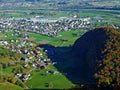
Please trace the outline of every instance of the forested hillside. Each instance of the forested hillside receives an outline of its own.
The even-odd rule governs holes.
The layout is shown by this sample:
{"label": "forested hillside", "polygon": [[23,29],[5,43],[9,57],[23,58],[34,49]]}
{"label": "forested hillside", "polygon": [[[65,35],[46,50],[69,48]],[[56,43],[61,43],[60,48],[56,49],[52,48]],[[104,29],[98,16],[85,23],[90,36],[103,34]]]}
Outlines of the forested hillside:
{"label": "forested hillside", "polygon": [[94,81],[95,79],[98,86],[120,86],[120,32],[112,28],[108,27],[106,28],[97,28],[94,30],[89,31],[76,41],[73,47],[73,51],[75,55],[77,58],[75,61],[76,66],[75,66],[78,72],[75,72],[81,76],[81,73],[84,77],[88,82],[88,83],[91,82],[95,84]]}

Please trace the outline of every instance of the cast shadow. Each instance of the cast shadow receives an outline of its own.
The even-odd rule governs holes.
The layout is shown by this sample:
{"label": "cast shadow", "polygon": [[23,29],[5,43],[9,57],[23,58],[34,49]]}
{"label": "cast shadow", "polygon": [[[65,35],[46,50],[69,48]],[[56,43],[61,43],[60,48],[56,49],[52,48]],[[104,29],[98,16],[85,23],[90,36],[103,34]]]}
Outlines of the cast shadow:
{"label": "cast shadow", "polygon": [[68,78],[72,83],[77,84],[88,84],[88,81],[85,80],[84,75],[79,72],[82,72],[84,71],[84,68],[80,69],[82,68],[76,67],[76,61],[78,60],[77,56],[76,58],[72,51],[72,47],[71,46],[67,47],[55,47],[51,45],[47,44],[43,44],[38,46],[40,46],[40,47],[44,49],[44,50],[47,54],[48,56],[52,61],[52,62],[56,63],[54,65],[59,71],[60,72]]}

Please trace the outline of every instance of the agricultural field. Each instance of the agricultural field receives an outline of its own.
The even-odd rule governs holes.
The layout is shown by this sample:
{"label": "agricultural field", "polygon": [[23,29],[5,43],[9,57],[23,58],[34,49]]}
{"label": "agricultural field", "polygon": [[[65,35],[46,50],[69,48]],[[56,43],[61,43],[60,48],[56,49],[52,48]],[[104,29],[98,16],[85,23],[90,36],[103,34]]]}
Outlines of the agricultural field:
{"label": "agricultural field", "polygon": [[[62,86],[63,89],[67,89],[72,87],[75,86],[71,81],[60,72],[59,71],[59,70],[52,65],[51,64],[48,68],[40,71],[38,70],[33,70],[31,73],[31,77],[24,83],[30,88],[37,89],[41,88],[42,89],[48,89],[52,88],[57,89],[61,89]],[[12,71],[14,68],[18,68],[15,66],[11,66],[13,67],[7,67],[9,68],[2,69],[2,72],[7,75],[13,75]],[[51,71],[50,70],[58,72],[57,74],[49,73],[47,73],[47,71]],[[15,89],[9,89],[12,90],[17,90]],[[1,87],[3,86],[2,84]]]}
{"label": "agricultural field", "polygon": [[15,33],[11,32],[6,32],[1,34],[2,38],[0,38],[0,39],[4,40],[8,40],[17,39],[19,37],[16,35],[12,35]]}
{"label": "agricultural field", "polygon": [[53,66],[49,66],[48,68],[39,72],[40,71],[33,71],[32,74],[33,75],[26,83],[28,86],[34,89],[34,88],[37,89],[41,88],[42,89],[52,89],[50,88],[55,89],[68,89],[74,86],[74,84],[72,84],[72,82],[67,79],[61,72],[59,72],[56,74],[47,73],[47,71],[51,70],[55,71],[54,70],[56,71],[57,69]]}
{"label": "agricultural field", "polygon": [[24,90],[24,89],[16,85],[12,84],[8,82],[4,82],[6,83],[0,83],[0,89],[3,90]]}
{"label": "agricultural field", "polygon": [[[55,46],[71,46],[74,42],[76,39],[77,39],[86,32],[88,31],[85,29],[79,29],[81,30],[77,30],[63,31],[62,33],[62,31],[58,33],[58,36],[54,38],[55,37],[51,37],[39,34],[33,33],[26,33],[31,37],[27,40],[33,41],[37,43],[44,44],[49,44]],[[8,31],[10,32],[6,32],[0,33],[0,37],[2,37],[0,39],[2,40],[6,40],[19,39],[17,38],[21,39],[23,38],[19,38],[19,36],[18,35],[14,35],[14,32],[12,31]]]}
{"label": "agricultural field", "polygon": [[49,44],[55,46],[71,46],[74,42],[74,41],[80,37],[80,34],[82,34],[88,31],[84,30],[80,29],[82,30],[74,30],[62,32],[59,32],[57,37],[53,38],[53,37],[44,36],[39,34],[32,33],[28,34],[30,35],[30,37],[34,38],[32,39],[39,43],[42,44]]}
{"label": "agricultural field", "polygon": [[[118,10],[113,10],[97,9],[84,9],[68,10],[61,10],[63,11],[57,10],[49,10],[45,9],[41,10],[43,9],[38,10],[40,9],[34,10],[30,9],[28,10],[0,10],[0,17],[3,18],[12,18],[10,17],[19,18],[29,18],[37,16],[40,16],[42,18],[47,18],[45,17],[49,18],[53,18],[66,17],[71,17],[75,15],[77,15],[79,17],[92,17],[90,18],[95,17],[101,17],[105,19],[106,20],[110,20],[113,22],[118,22],[116,21],[119,17],[118,16],[120,15],[120,11]],[[112,18],[114,20],[111,20]]]}
{"label": "agricultural field", "polygon": [[116,0],[113,0],[111,3],[109,0],[105,0],[102,2],[90,2],[91,5],[92,3],[92,5],[101,7],[108,6],[119,6],[120,5],[120,1]]}

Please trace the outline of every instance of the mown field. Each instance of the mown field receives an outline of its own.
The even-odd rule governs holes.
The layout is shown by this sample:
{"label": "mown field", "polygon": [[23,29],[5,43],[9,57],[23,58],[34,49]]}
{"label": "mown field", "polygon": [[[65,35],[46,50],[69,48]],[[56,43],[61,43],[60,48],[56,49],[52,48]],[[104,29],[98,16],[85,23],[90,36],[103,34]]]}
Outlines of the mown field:
{"label": "mown field", "polygon": [[114,22],[118,23],[120,21],[117,19],[120,19],[116,16],[120,15],[120,11],[118,10],[113,10],[97,9],[83,9],[67,10],[61,10],[63,11],[57,10],[52,10],[42,9],[38,10],[40,9],[34,10],[35,9],[30,9],[28,10],[0,10],[0,17],[5,18],[15,17],[16,18],[28,18],[28,19],[32,17],[39,16],[42,18],[47,18],[45,17],[52,18],[67,17],[71,17],[75,15],[77,15],[79,17],[92,17],[90,18],[95,17],[101,17],[105,19],[106,20],[110,20],[110,22]]}
{"label": "mown field", "polygon": [[43,89],[68,89],[74,86],[76,86],[69,80],[60,72],[57,74],[46,73],[47,71],[52,70],[58,71],[56,67],[55,69],[55,67],[51,65],[46,69],[39,71],[41,72],[37,71],[33,71],[31,74],[33,75],[31,77],[26,83],[28,86],[34,89],[35,88],[36,89],[40,89],[38,88]]}
{"label": "mown field", "polygon": [[24,90],[24,89],[16,85],[12,84],[8,82],[4,82],[6,83],[0,83],[0,89],[3,90]]}
{"label": "mown field", "polygon": [[[57,37],[51,37],[39,34],[33,33],[27,33],[30,37],[31,38],[27,39],[35,42],[39,44],[39,43],[42,44],[49,44],[55,46],[69,46],[73,45],[75,40],[76,40],[82,35],[86,32],[88,31],[85,29],[80,29],[78,30],[73,30],[67,31],[59,32]],[[14,35],[14,32],[10,31],[11,32],[6,32],[0,33],[0,40],[6,40],[19,39],[17,38],[22,39],[24,38],[19,38],[19,36],[18,35]]]}
{"label": "mown field", "polygon": [[[51,89],[49,88],[56,89],[67,89],[72,87],[76,85],[74,84],[68,79],[66,79],[68,78],[64,76],[63,73],[59,72],[59,70],[52,65],[51,65],[49,66],[47,67],[49,68],[42,70],[38,71],[34,70],[31,72],[31,76],[25,83],[29,88],[36,89]],[[9,75],[13,75],[12,70],[17,66],[12,66],[1,70],[3,74]],[[7,90],[19,90],[20,86],[19,88],[18,86],[11,84],[9,84],[10,89],[6,89]],[[54,74],[48,73],[46,72],[51,70],[57,71],[60,73],[56,74]],[[5,88],[5,85],[7,84],[4,84],[0,83],[0,87],[2,88]],[[7,81],[6,83],[8,83]],[[1,89],[3,90],[5,90],[3,89]],[[13,87],[14,86],[16,87]],[[20,89],[21,90],[22,88]]]}
{"label": "mown field", "polygon": [[53,37],[44,36],[39,34],[31,33],[29,34],[31,38],[32,36],[33,40],[34,40],[39,43],[44,44],[49,44],[55,46],[69,46],[73,45],[74,41],[80,37],[80,36],[79,32],[84,33],[87,31],[85,30],[70,30],[72,31],[59,32],[57,37],[53,38]]}

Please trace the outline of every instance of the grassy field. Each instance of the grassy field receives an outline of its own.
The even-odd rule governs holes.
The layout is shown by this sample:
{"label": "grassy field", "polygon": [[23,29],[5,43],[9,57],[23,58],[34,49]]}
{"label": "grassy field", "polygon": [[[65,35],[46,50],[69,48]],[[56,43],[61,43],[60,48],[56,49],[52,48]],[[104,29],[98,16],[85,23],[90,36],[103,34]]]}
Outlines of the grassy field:
{"label": "grassy field", "polygon": [[58,70],[53,66],[52,65],[50,66],[46,69],[39,72],[34,71],[32,72],[32,76],[26,83],[28,86],[34,89],[35,88],[36,89],[40,88],[41,89],[51,89],[49,88],[56,89],[67,89],[75,85],[73,84],[72,83],[72,82],[67,79],[64,75],[61,74],[63,73],[53,74],[47,74],[46,71],[53,70]]}
{"label": "grassy field", "polygon": [[0,90],[24,90],[24,89],[16,85],[12,84],[8,82],[4,82],[6,83],[0,83]]}
{"label": "grassy field", "polygon": [[2,70],[3,73],[9,75],[13,75],[12,71],[14,67],[15,68],[17,66],[13,66],[3,69]]}
{"label": "grassy field", "polygon": [[3,33],[0,33],[0,39],[3,39],[4,36]]}
{"label": "grassy field", "polygon": [[4,48],[5,47],[0,46],[0,54],[1,58],[0,59],[0,63],[6,63],[10,61],[9,58],[9,57],[4,56],[10,52],[9,50]]}
{"label": "grassy field", "polygon": [[[85,31],[87,30],[81,29],[79,30],[73,30],[69,31],[59,32],[57,37],[53,38],[53,37],[46,36],[39,34],[33,33],[29,33],[30,39],[30,40],[34,41],[38,43],[45,44],[49,44],[55,46],[69,46],[73,45],[75,40],[79,38],[81,36],[81,32],[82,34],[88,31]],[[5,33],[0,33],[0,39],[3,40],[7,40],[18,39],[19,37],[18,36],[13,34],[13,32],[3,32]]]}
{"label": "grassy field", "polygon": [[9,52],[9,50],[1,46],[0,47],[0,54],[5,54]]}
{"label": "grassy field", "polygon": [[109,1],[105,0],[102,2],[91,2],[90,4],[94,5],[95,6],[101,6],[99,7],[108,6],[119,6],[120,5],[120,1],[116,1],[116,0],[111,1],[107,0]]}
{"label": "grassy field", "polygon": [[87,31],[83,30],[72,30],[70,31],[60,32],[58,33],[58,37],[53,38],[53,37],[44,36],[39,34],[31,33],[30,34],[29,33],[30,37],[34,38],[35,41],[40,43],[43,44],[49,44],[55,46],[69,46],[73,45],[74,41],[80,37],[81,36],[77,33],[79,32],[83,32],[83,33]]}
{"label": "grassy field", "polygon": [[18,39],[18,36],[16,35],[14,35],[13,31],[8,31],[10,32],[4,32],[0,33],[0,40],[7,40]]}
{"label": "grassy field", "polygon": [[[48,9],[42,10],[37,9],[39,10],[34,10],[30,9],[32,10],[28,9],[30,10],[0,10],[0,17],[7,18],[11,17],[20,18],[29,18],[37,16],[39,16],[43,18],[47,18],[45,17],[52,18],[67,17],[72,17],[70,16],[78,15],[78,17],[103,17],[105,19],[116,18],[114,19],[118,18],[115,16],[120,15],[120,11],[118,10],[113,10],[97,9],[86,9],[70,10],[62,10],[64,11],[56,10],[46,10]],[[116,22],[116,20],[115,20],[111,22]]]}

